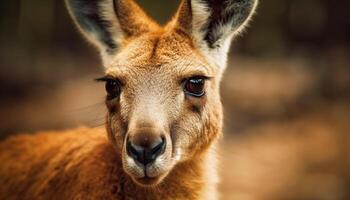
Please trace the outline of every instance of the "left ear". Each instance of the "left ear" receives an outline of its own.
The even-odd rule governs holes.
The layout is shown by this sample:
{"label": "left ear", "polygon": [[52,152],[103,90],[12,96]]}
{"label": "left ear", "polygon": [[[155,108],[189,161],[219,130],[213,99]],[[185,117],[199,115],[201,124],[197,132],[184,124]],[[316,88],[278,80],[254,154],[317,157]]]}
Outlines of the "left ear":
{"label": "left ear", "polygon": [[229,49],[232,38],[243,30],[256,8],[258,0],[183,0],[177,14],[177,23],[175,28],[179,28],[181,29],[192,37],[197,47],[210,61],[224,69],[226,65],[227,54]]}
{"label": "left ear", "polygon": [[158,24],[153,21],[133,0],[65,0],[69,12],[80,31],[87,39],[99,49],[104,63],[106,66],[110,62],[118,48],[121,46],[122,42],[130,38],[134,38],[151,31],[156,30],[159,28]]}

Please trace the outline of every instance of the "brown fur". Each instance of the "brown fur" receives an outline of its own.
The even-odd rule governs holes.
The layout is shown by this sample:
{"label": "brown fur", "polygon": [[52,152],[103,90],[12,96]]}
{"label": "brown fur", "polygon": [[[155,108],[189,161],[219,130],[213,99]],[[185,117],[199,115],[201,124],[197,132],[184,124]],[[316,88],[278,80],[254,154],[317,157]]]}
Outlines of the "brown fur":
{"label": "brown fur", "polygon": [[[123,171],[120,158],[114,147],[108,140],[104,131],[99,129],[80,128],[63,132],[44,132],[33,135],[23,135],[7,139],[0,144],[0,159],[2,163],[0,173],[0,199],[85,199],[171,199],[194,199],[198,198],[199,194],[195,192],[206,180],[198,179],[201,175],[201,156],[190,162],[183,163],[175,168],[171,174],[165,179],[163,183],[155,188],[141,188],[134,183]],[[177,187],[180,185],[186,185],[186,187]]]}
{"label": "brown fur", "polygon": [[[4,163],[0,168],[0,182],[3,186],[0,190],[0,199],[153,199],[185,199],[192,200],[217,199],[216,185],[218,181],[216,169],[216,142],[221,135],[222,119],[222,109],[219,93],[219,84],[228,45],[236,29],[247,21],[256,4],[254,0],[234,1],[229,4],[233,9],[223,10],[217,17],[208,19],[215,29],[206,31],[208,35],[215,34],[216,43],[223,43],[207,49],[204,45],[207,41],[199,41],[205,25],[194,20],[202,17],[192,12],[192,8],[200,9],[203,2],[193,0],[192,4],[187,0],[183,2],[173,20],[164,27],[160,27],[154,22],[131,0],[103,0],[97,1],[75,0],[66,0],[70,12],[81,31],[99,48],[106,70],[105,75],[119,80],[122,84],[120,96],[106,100],[108,111],[106,118],[106,131],[84,128],[63,132],[40,133],[33,136],[24,135],[8,139],[0,144],[0,160]],[[152,134],[162,134],[166,143],[165,151],[153,162],[142,168],[127,153],[126,144],[129,139],[150,140]],[[209,77],[204,86],[205,95],[199,98],[184,93],[182,86],[183,82],[190,78],[200,76]],[[232,13],[228,16],[234,16],[240,20],[239,24],[233,19],[221,24],[221,18],[226,16],[228,11],[236,11],[237,7],[245,12]]]}

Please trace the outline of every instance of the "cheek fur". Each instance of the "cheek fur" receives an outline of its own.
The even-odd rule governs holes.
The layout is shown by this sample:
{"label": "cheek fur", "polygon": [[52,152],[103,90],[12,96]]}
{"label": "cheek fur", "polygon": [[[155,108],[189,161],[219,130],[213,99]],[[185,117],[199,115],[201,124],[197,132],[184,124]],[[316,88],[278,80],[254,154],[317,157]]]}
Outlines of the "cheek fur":
{"label": "cheek fur", "polygon": [[205,104],[206,106],[207,101],[207,97],[205,94],[204,96],[199,98],[190,96],[185,96],[185,108],[187,112],[190,112],[201,115],[203,111]]}
{"label": "cheek fur", "polygon": [[[221,125],[220,121],[222,117],[220,99],[215,96],[208,96],[206,95],[201,98],[190,97],[186,97],[184,104],[183,109],[178,119],[174,133],[176,141],[175,142],[177,147],[181,147],[186,153],[189,157],[193,156],[197,152],[203,152],[203,150],[209,147],[213,138],[216,138],[219,134],[221,129]],[[216,102],[214,107],[209,101]]]}
{"label": "cheek fur", "polygon": [[108,134],[111,141],[118,147],[116,148],[122,149],[123,145],[123,143],[128,127],[128,121],[123,118],[121,114],[121,109],[122,109],[120,104],[119,101],[111,100],[110,101],[106,101],[107,109],[108,110],[107,117],[107,122]]}
{"label": "cheek fur", "polygon": [[120,106],[120,102],[119,104],[120,99],[118,98],[113,99],[109,100],[107,96],[105,102],[108,112],[111,114],[118,113],[119,113],[121,109]]}
{"label": "cheek fur", "polygon": [[171,137],[173,144],[173,154],[174,154],[176,150],[181,149],[182,153],[182,155],[186,155],[187,156],[181,159],[187,159],[191,157],[193,145],[199,141],[200,141],[202,126],[202,116],[197,113],[187,110],[185,112],[179,116],[177,121],[176,122],[172,127],[171,132]]}

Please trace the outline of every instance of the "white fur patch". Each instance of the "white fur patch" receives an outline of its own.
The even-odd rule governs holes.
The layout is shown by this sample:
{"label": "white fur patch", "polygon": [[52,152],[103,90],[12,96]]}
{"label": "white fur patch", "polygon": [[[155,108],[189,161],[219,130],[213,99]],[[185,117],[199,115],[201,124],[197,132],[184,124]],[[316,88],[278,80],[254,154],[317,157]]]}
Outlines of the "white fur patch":
{"label": "white fur patch", "polygon": [[[109,31],[111,34],[113,40],[118,46],[124,38],[124,34],[121,29],[117,18],[114,9],[113,1],[111,0],[103,0],[99,5],[99,9],[101,13],[103,19],[110,22],[111,26],[109,27]],[[103,65],[104,66],[108,66],[112,59],[112,56],[105,51],[105,49],[100,49]]]}
{"label": "white fur patch", "polygon": [[182,154],[182,150],[180,148],[176,148],[175,150],[175,154],[174,159],[176,162],[181,160]]}
{"label": "white fur patch", "polygon": [[202,29],[203,26],[207,23],[211,13],[210,14],[210,9],[208,8],[206,4],[200,2],[200,0],[192,0],[191,3],[193,20],[192,23],[192,35],[196,41],[196,42],[199,46],[199,48],[204,48],[207,46],[203,40],[205,33]]}
{"label": "white fur patch", "polygon": [[119,23],[115,13],[114,8],[113,1],[111,0],[104,0],[106,1],[101,1],[99,8],[103,19],[104,19],[107,21],[111,22],[111,26],[109,29],[109,30],[111,33],[113,40],[118,44],[120,44],[124,37],[124,33],[122,31],[120,27],[120,23]]}

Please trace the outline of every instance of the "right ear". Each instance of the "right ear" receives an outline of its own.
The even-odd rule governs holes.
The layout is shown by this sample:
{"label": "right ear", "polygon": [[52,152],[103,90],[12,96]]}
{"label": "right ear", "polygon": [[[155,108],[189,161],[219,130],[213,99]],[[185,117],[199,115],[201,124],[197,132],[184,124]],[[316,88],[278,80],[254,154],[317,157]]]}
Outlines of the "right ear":
{"label": "right ear", "polygon": [[232,39],[244,29],[251,18],[257,6],[258,0],[182,0],[182,3],[177,13],[176,20],[178,21],[174,28],[181,30],[192,38],[196,46],[211,62],[216,64],[221,70],[222,73],[226,66],[227,55]]}
{"label": "right ear", "polygon": [[146,15],[143,11],[136,3],[131,0],[65,0],[70,14],[81,31],[90,42],[97,46],[100,51],[104,64],[109,63],[112,56],[114,55],[122,41],[128,38],[140,36],[142,34],[158,28],[158,25]]}

